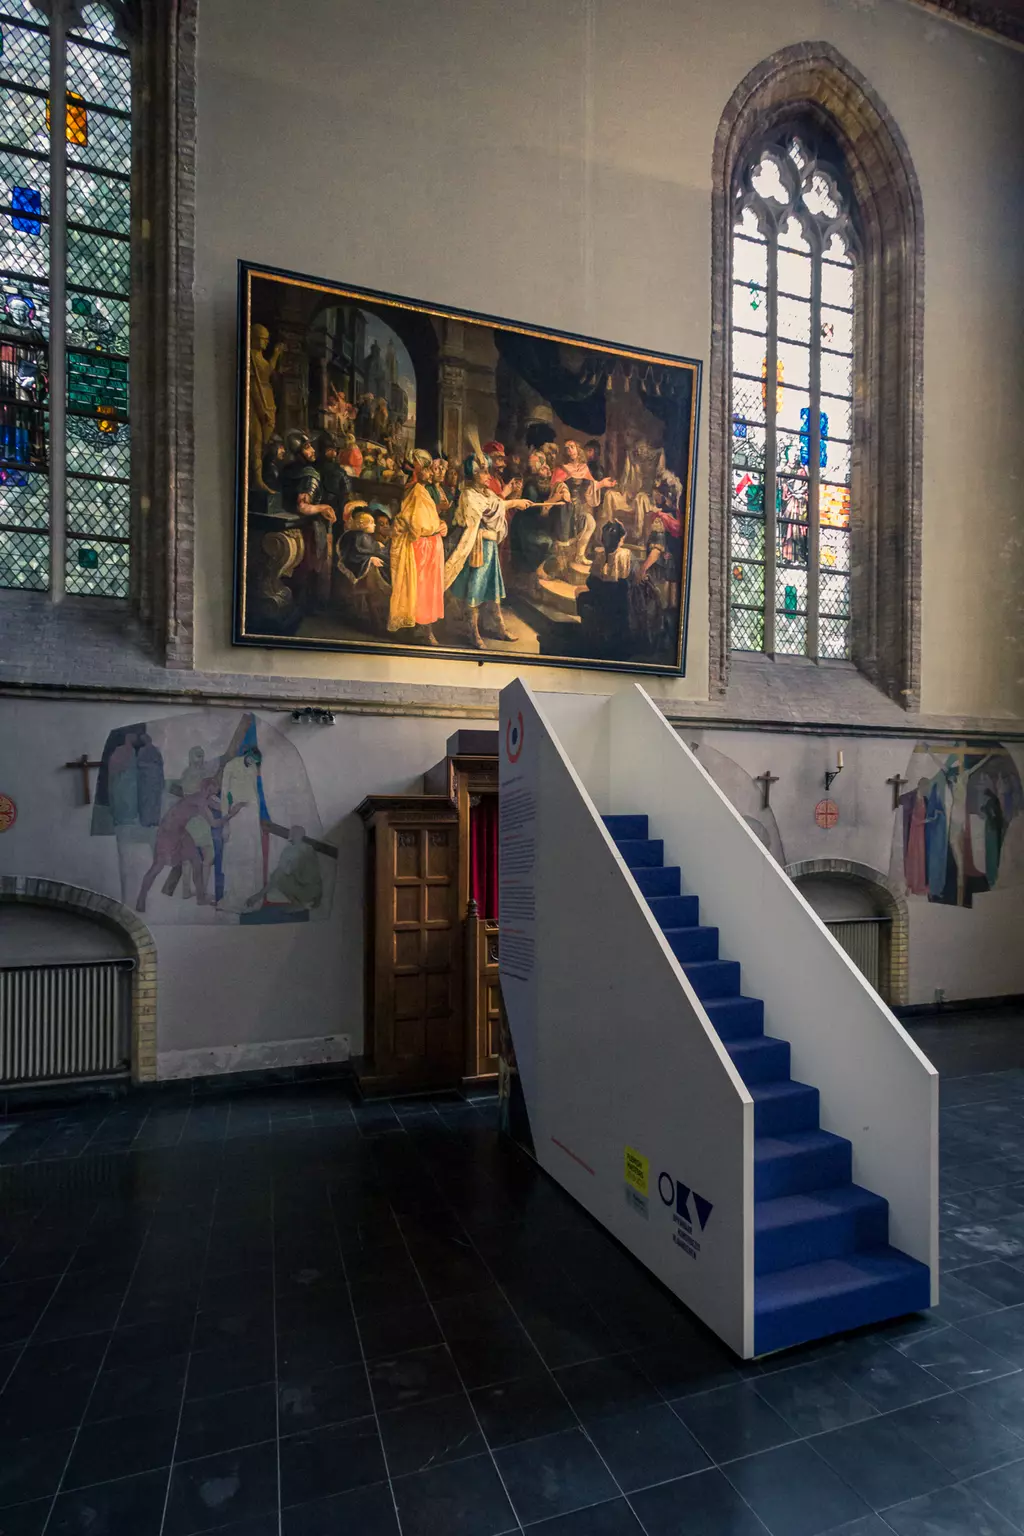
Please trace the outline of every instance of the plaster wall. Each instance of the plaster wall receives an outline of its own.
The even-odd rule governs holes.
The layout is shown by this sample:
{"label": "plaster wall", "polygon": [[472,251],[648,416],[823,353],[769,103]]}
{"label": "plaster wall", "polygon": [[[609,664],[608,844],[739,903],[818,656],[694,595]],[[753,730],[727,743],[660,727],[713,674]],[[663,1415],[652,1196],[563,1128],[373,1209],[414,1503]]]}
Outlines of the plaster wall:
{"label": "plaster wall", "polygon": [[[1024,140],[1024,56],[898,0],[790,0],[784,8],[743,0],[712,9],[696,0],[521,1],[513,18],[500,0],[447,0],[441,9],[388,0],[368,8],[347,0],[306,0],[299,13],[272,0],[251,0],[243,24],[232,0],[203,0],[199,41],[196,313],[197,665],[208,671],[499,688],[514,674],[499,665],[232,648],[229,642],[233,520],[236,261],[240,258],[709,361],[712,143],[720,115],[735,86],[766,54],[799,41],[827,40],[868,77],[906,137],[923,191],[926,251],[922,712],[1018,716],[1024,696],[1024,536],[1020,533],[1017,440],[1024,407],[1024,356],[1007,321],[1024,283],[1024,215],[1019,146]],[[701,422],[687,677],[652,681],[650,692],[670,704],[707,696],[707,432]],[[618,684],[609,674],[530,668],[537,687],[602,692]]]}

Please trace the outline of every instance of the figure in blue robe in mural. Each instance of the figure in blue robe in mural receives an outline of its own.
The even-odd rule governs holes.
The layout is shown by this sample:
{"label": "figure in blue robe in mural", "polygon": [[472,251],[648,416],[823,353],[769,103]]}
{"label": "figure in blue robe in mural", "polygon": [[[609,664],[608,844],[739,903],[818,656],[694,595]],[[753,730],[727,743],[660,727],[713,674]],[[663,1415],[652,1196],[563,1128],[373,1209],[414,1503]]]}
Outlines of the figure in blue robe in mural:
{"label": "figure in blue robe in mural", "polygon": [[925,835],[926,863],[928,893],[931,900],[940,899],[946,885],[948,857],[948,823],[946,807],[946,779],[941,772],[932,779],[928,796]]}

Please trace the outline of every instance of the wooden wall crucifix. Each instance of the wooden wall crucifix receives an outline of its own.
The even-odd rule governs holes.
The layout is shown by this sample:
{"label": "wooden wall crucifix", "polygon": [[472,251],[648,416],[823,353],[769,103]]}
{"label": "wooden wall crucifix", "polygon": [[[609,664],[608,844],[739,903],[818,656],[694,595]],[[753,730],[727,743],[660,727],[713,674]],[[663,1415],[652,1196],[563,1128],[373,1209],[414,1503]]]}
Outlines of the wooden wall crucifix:
{"label": "wooden wall crucifix", "polygon": [[64,768],[69,769],[78,769],[82,777],[83,804],[87,806],[91,804],[91,791],[89,773],[90,769],[100,769],[101,762],[89,760],[87,753],[83,753],[79,758],[65,763]]}

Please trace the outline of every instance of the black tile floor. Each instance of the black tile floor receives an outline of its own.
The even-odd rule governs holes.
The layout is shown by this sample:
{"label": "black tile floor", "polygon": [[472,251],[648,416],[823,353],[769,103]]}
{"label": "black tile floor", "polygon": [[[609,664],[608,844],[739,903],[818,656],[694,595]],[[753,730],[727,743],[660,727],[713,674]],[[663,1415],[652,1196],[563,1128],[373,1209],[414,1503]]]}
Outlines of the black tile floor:
{"label": "black tile floor", "polygon": [[1024,1531],[1024,1067],[943,1080],[943,1300],[934,1313],[751,1364],[740,1364],[515,1149],[497,1137],[493,1100],[360,1108],[336,1084],[178,1107],[123,1102],[30,1117],[0,1135],[0,1536],[488,1536],[533,1529],[551,1536],[1011,1536]]}

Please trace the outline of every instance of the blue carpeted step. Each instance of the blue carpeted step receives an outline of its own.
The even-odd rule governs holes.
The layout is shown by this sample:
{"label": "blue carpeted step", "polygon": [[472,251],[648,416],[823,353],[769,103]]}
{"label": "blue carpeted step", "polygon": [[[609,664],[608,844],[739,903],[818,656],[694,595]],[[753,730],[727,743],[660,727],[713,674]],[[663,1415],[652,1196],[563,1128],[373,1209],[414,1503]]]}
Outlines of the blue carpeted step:
{"label": "blue carpeted step", "polygon": [[740,967],[738,962],[715,959],[684,964],[684,970],[698,997],[703,1001],[707,999],[738,998],[740,990]]}
{"label": "blue carpeted step", "polygon": [[760,1355],[930,1307],[930,1275],[927,1267],[895,1248],[883,1246],[841,1257],[803,1265],[760,1277],[755,1292],[755,1353]]}
{"label": "blue carpeted step", "polygon": [[630,872],[634,878],[641,893],[646,898],[669,896],[678,896],[680,892],[680,867],[638,867],[630,866]]}
{"label": "blue carpeted step", "polygon": [[852,1173],[852,1149],[850,1141],[819,1129],[776,1136],[754,1136],[754,1194],[757,1201],[850,1183]]}
{"label": "blue carpeted step", "polygon": [[647,897],[647,904],[659,925],[664,930],[696,926],[699,922],[699,899],[695,896],[668,895]]}
{"label": "blue carpeted step", "polygon": [[662,867],[664,863],[664,846],[662,840],[649,838],[639,840],[615,839],[616,846],[628,866],[632,869],[641,868]]}
{"label": "blue carpeted step", "polygon": [[754,1213],[755,1235],[755,1274],[761,1275],[850,1254],[857,1250],[884,1247],[888,1240],[888,1204],[885,1199],[858,1185],[844,1184],[831,1189],[816,1190],[755,1203]]}
{"label": "blue carpeted step", "polygon": [[734,997],[710,998],[703,1001],[705,1011],[723,1043],[742,1038],[764,1035],[764,1006],[762,1000],[741,995]]}
{"label": "blue carpeted step", "polygon": [[790,1043],[786,1041],[760,1035],[723,1041],[744,1083],[749,1087],[758,1083],[788,1078],[790,1068]]}
{"label": "blue carpeted step", "polygon": [[666,938],[677,958],[684,963],[718,959],[719,930],[715,927],[690,926],[692,927],[668,928],[663,930]]}
{"label": "blue carpeted step", "polygon": [[755,1136],[777,1136],[797,1132],[817,1129],[819,1121],[819,1093],[817,1088],[789,1079],[752,1085],[750,1090],[754,1103]]}
{"label": "blue carpeted step", "polygon": [[601,818],[613,839],[618,840],[645,840],[649,834],[649,821],[647,815],[609,815]]}

